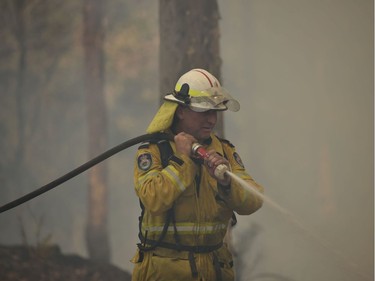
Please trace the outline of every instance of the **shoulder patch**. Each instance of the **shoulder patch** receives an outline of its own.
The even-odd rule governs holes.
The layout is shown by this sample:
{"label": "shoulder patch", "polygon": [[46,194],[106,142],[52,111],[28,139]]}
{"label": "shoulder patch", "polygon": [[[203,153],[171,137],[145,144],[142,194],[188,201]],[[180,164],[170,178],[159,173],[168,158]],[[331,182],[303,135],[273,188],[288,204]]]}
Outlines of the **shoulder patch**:
{"label": "shoulder patch", "polygon": [[151,167],[152,163],[152,157],[150,153],[144,153],[140,155],[139,154],[137,161],[138,164],[138,168],[144,171],[146,171]]}
{"label": "shoulder patch", "polygon": [[244,168],[244,164],[243,164],[242,160],[237,152],[234,152],[233,155],[234,158],[239,165],[243,168]]}

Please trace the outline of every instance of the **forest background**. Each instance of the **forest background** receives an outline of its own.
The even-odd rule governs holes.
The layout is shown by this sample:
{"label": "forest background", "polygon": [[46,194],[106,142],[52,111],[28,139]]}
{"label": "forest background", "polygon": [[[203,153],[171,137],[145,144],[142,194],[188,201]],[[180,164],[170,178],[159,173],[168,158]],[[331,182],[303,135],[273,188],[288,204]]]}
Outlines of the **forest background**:
{"label": "forest background", "polygon": [[[374,118],[373,1],[327,0],[322,1],[294,0],[274,1],[270,0],[234,1],[219,0],[220,20],[220,45],[223,85],[242,103],[239,113],[225,113],[225,136],[235,144],[246,167],[254,178],[265,187],[267,195],[308,226],[308,233],[291,222],[288,217],[267,205],[250,217],[239,217],[239,222],[233,231],[233,243],[241,257],[243,274],[272,273],[294,280],[364,280],[373,275],[374,199]],[[4,204],[58,177],[88,160],[88,130],[84,87],[82,35],[82,3],[78,1],[35,1],[28,5],[22,16],[26,27],[23,46],[17,45],[19,32],[15,13],[1,13],[0,46],[0,204]],[[139,1],[109,0],[106,4],[105,31],[105,98],[108,122],[108,148],[142,134],[158,108],[159,98],[158,50],[159,46],[158,1]],[[64,252],[88,256],[84,234],[87,216],[87,176],[83,174],[31,202],[0,215],[0,244],[45,243],[58,244]],[[112,262],[125,270],[132,270],[130,260],[136,248],[139,207],[133,188],[132,175],[136,147],[107,160],[109,188],[109,237]],[[18,70],[20,47],[27,48],[26,72],[21,84]],[[19,84],[25,85],[21,95],[17,95]]]}

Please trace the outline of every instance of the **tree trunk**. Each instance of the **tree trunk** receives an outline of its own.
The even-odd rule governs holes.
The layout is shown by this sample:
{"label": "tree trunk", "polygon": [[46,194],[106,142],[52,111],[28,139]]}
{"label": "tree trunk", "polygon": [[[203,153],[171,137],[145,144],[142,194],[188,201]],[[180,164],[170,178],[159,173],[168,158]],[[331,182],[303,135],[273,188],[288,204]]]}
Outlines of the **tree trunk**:
{"label": "tree trunk", "polygon": [[[164,95],[173,91],[175,84],[180,76],[191,69],[196,68],[201,68],[205,69],[211,73],[221,82],[221,63],[219,43],[220,34],[219,29],[219,23],[220,15],[217,0],[195,0],[187,1],[159,0],[160,40],[160,60],[159,64],[161,101]],[[219,137],[224,137],[224,121],[222,112],[218,112],[218,121],[215,128],[215,132]],[[232,244],[231,235],[232,223],[229,223],[227,234],[224,240],[230,245]]]}
{"label": "tree trunk", "polygon": [[[160,60],[159,64],[160,82],[160,92],[162,96],[173,91],[175,84],[180,76],[191,69],[196,68],[202,68],[208,71],[221,81],[221,62],[219,44],[219,39],[220,35],[218,22],[220,17],[218,7],[217,0],[195,0],[187,1],[159,0],[160,40]],[[224,127],[221,111],[218,115],[218,121],[215,130],[219,136],[223,136]]]}
{"label": "tree trunk", "polygon": [[[85,89],[87,104],[88,132],[89,146],[89,157],[90,159],[96,156],[106,148],[107,140],[107,128],[106,111],[104,95],[104,58],[103,43],[104,39],[103,16],[103,10],[105,1],[99,0],[84,0],[83,15],[83,42],[85,57]],[[107,170],[105,163],[102,163],[89,170],[88,195],[88,218],[86,232],[86,240],[88,252],[91,259],[102,261],[109,262],[110,258],[110,253],[109,240],[107,230],[108,204]]]}
{"label": "tree trunk", "polygon": [[16,163],[15,167],[23,167],[25,147],[25,114],[24,110],[23,97],[25,89],[27,58],[28,53],[27,44],[27,38],[25,32],[25,27],[24,10],[27,4],[24,0],[14,1],[15,19],[15,36],[19,51],[18,72],[16,88],[16,96],[18,128],[18,140],[15,158]]}

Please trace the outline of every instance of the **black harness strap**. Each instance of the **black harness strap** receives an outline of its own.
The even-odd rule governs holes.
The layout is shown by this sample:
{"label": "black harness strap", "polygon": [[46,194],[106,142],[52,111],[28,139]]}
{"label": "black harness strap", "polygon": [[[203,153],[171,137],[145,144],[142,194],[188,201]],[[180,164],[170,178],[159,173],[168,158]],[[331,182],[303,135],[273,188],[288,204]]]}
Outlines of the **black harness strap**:
{"label": "black harness strap", "polygon": [[169,160],[174,153],[172,148],[168,140],[158,140],[156,143],[158,147],[160,152],[161,160],[163,168],[164,168],[169,164]]}
{"label": "black harness strap", "polygon": [[[143,236],[142,231],[142,222],[144,214],[145,209],[143,205],[140,200],[141,207],[142,209],[141,214],[139,218],[139,232],[138,236],[141,242],[137,244],[138,248],[142,251],[144,251],[144,252],[153,250],[160,245],[166,234],[171,220],[172,212],[173,214],[173,209],[171,209],[167,211],[166,220],[165,224],[164,224],[162,232],[157,241],[153,240],[147,239],[147,231],[145,232],[145,236]],[[150,245],[152,246],[146,246],[146,244]]]}
{"label": "black harness strap", "polygon": [[[230,222],[232,228],[233,227],[237,224],[237,218],[235,212],[232,212],[231,223]],[[227,143],[228,144],[232,147],[234,147],[230,142],[224,139],[219,138],[220,141],[223,142]],[[223,153],[225,158],[228,159],[227,155],[226,154],[224,149],[223,148]]]}
{"label": "black harness strap", "polygon": [[[165,225],[164,223],[163,229],[160,236],[159,236],[158,240],[153,240],[147,239],[147,231],[145,232],[145,236],[143,236],[142,231],[142,223],[145,211],[145,208],[143,204],[140,199],[141,214],[139,218],[139,232],[138,236],[141,242],[137,244],[139,249],[144,252],[153,250],[157,248],[160,244],[164,238],[168,230],[169,225],[173,217],[174,221],[174,212],[173,207],[167,211]],[[173,150],[168,140],[160,140],[156,139],[156,140],[151,139],[149,142],[152,143],[156,143],[159,149],[161,157],[162,166],[165,167],[167,166],[170,158],[173,154]],[[146,246],[147,243],[150,246]]]}
{"label": "black harness strap", "polygon": [[[223,242],[221,242],[215,245],[201,245],[195,246],[181,245],[177,246],[176,244],[162,241],[157,241],[148,239],[146,243],[148,245],[150,245],[147,249],[151,247],[158,246],[164,248],[180,251],[184,251],[196,253],[209,253],[219,249],[223,244]],[[145,240],[141,241],[144,242],[144,241]]]}
{"label": "black harness strap", "polygon": [[190,251],[188,256],[190,268],[191,268],[192,276],[193,278],[197,278],[198,276],[198,272],[195,260],[194,253],[195,252]]}
{"label": "black harness strap", "polygon": [[220,264],[218,257],[216,253],[214,253],[213,256],[213,262],[214,268],[216,275],[216,281],[222,281],[222,274]]}

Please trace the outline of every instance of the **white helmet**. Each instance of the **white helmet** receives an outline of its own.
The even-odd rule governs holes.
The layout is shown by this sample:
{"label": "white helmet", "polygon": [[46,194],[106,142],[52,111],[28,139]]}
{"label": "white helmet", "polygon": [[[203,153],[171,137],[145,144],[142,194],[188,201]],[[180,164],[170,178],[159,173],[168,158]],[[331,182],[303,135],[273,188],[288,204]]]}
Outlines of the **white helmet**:
{"label": "white helmet", "polygon": [[174,92],[165,96],[163,99],[185,105],[194,111],[198,112],[202,112],[210,110],[217,110],[221,111],[225,110],[238,111],[240,107],[239,102],[233,99],[230,95],[220,84],[220,82],[209,72],[203,69],[194,69],[182,75],[176,83]]}
{"label": "white helmet", "polygon": [[164,98],[165,100],[152,120],[147,129],[147,133],[153,133],[167,130],[172,125],[175,112],[179,104],[187,106],[194,111],[198,112],[202,112],[210,110],[225,110],[238,111],[240,107],[239,103],[229,95],[229,93],[222,87],[217,79],[211,74],[205,70],[201,69],[193,69],[181,76],[177,82],[173,93],[167,94]]}

